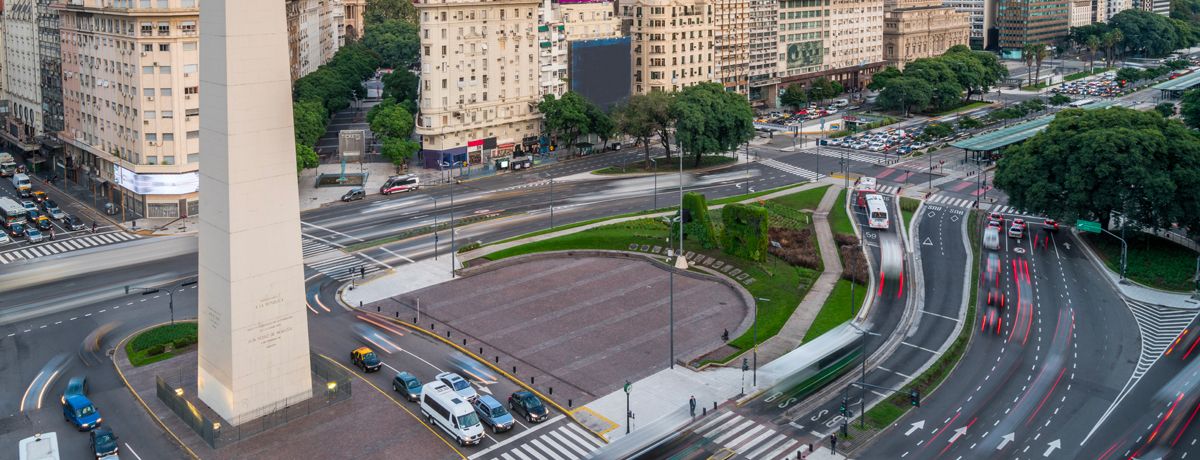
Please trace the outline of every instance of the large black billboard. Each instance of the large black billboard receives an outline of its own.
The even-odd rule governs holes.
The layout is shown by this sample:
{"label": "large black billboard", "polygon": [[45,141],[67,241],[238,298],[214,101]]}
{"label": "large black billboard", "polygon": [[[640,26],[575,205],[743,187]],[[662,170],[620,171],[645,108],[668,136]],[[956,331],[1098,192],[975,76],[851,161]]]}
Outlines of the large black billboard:
{"label": "large black billboard", "polygon": [[631,42],[629,37],[575,41],[569,43],[569,89],[581,95],[605,110],[610,109],[613,105],[627,100],[631,91]]}

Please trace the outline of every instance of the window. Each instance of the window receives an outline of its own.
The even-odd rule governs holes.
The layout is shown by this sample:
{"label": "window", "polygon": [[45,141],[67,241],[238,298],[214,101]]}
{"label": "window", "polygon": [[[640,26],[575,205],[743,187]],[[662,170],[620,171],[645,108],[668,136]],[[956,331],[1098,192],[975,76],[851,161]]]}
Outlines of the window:
{"label": "window", "polygon": [[180,5],[183,8],[195,8],[196,6],[196,0],[181,0]]}
{"label": "window", "polygon": [[158,34],[160,36],[165,36],[169,35],[170,31],[170,27],[169,22],[157,22]]}
{"label": "window", "polygon": [[158,164],[156,156],[147,156],[146,159],[146,164],[150,165],[154,165]]}
{"label": "window", "polygon": [[143,44],[143,51],[146,52],[152,52],[153,50],[153,45],[151,44]]}
{"label": "window", "polygon": [[175,157],[171,156],[167,156],[163,157],[163,164],[167,165],[171,165],[175,164]]}
{"label": "window", "polygon": [[[173,118],[173,111],[169,110],[166,110],[162,111],[162,118],[166,119],[170,119]],[[164,134],[164,140],[166,140],[166,136],[169,134]]]}
{"label": "window", "polygon": [[172,96],[172,88],[167,87],[169,88],[161,88],[159,91],[160,96],[164,97],[168,97]]}
{"label": "window", "polygon": [[189,87],[185,87],[185,94],[188,95],[198,94],[198,86],[193,86]]}
{"label": "window", "polygon": [[171,66],[160,66],[159,71],[160,74],[166,75],[171,73]]}
{"label": "window", "polygon": [[156,142],[157,140],[157,134],[155,133],[146,133],[145,136],[145,140],[148,142]]}
{"label": "window", "polygon": [[183,45],[183,50],[186,51],[196,51],[197,49],[197,42],[192,41],[194,42],[184,42]]}
{"label": "window", "polygon": [[[141,35],[146,36],[151,36],[153,32],[153,24],[148,22],[142,22],[141,25]],[[152,48],[152,45],[148,44],[144,46],[151,49],[145,50],[149,52]]]}
{"label": "window", "polygon": [[[187,163],[190,164],[194,164],[199,162],[199,153],[195,153],[191,154],[187,154]],[[190,212],[190,207],[192,202],[189,202],[189,213],[192,214],[191,210]]]}
{"label": "window", "polygon": [[186,134],[186,139],[191,140],[195,139],[199,139],[199,131],[197,130],[195,131],[188,131]]}
{"label": "window", "polygon": [[197,64],[185,64],[183,68],[184,73],[187,74],[191,74],[196,73],[197,69]]}
{"label": "window", "polygon": [[144,112],[143,112],[145,121],[146,120],[152,120],[157,118],[157,113],[154,111],[146,111]]}
{"label": "window", "polygon": [[170,50],[170,44],[164,43],[163,44],[159,44],[158,50],[161,51],[165,52],[169,52]]}
{"label": "window", "polygon": [[153,74],[154,72],[153,67],[151,66],[143,66],[142,69],[142,73],[145,74]]}
{"label": "window", "polygon": [[143,92],[144,96],[148,97],[152,97],[156,94],[154,88],[144,88]]}
{"label": "window", "polygon": [[[162,136],[162,141],[165,142],[173,142],[174,138],[173,133],[163,133]],[[164,161],[164,164],[171,164],[169,163],[168,163]]]}
{"label": "window", "polygon": [[192,34],[196,33],[196,21],[184,21],[180,23],[180,29],[183,33],[188,34]]}

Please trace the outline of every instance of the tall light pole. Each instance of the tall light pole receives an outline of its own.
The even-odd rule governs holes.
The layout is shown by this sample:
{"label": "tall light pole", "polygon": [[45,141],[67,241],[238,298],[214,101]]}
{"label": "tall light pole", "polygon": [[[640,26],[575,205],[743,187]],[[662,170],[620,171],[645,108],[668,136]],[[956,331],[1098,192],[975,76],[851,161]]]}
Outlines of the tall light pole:
{"label": "tall light pole", "polygon": [[649,158],[653,166],[654,189],[653,192],[653,203],[652,210],[657,208],[657,190],[658,192],[657,183],[657,161],[653,158]]}
{"label": "tall light pole", "polygon": [[453,177],[453,167],[457,164],[461,164],[461,162],[456,162],[450,163],[442,162],[443,167],[451,168],[450,173],[451,184],[450,191],[450,222],[451,238],[452,240],[450,249],[451,257],[451,275],[452,279],[456,277],[455,269],[456,263],[456,247],[455,240],[456,236],[453,210],[454,202],[454,189],[455,181]]}
{"label": "tall light pole", "polygon": [[550,220],[550,228],[552,229],[554,226],[554,180],[553,176],[548,172],[545,177],[549,178],[550,192],[549,208]]}
{"label": "tall light pole", "polygon": [[[133,287],[129,286],[125,286],[125,290],[126,294],[129,294],[131,290],[140,291],[142,295],[146,295],[155,294],[160,292],[160,288]],[[174,288],[166,288],[165,292],[168,296],[169,301],[170,319],[170,324],[175,325],[173,309],[173,298]],[[180,287],[192,286],[198,284],[197,280],[182,283]]]}
{"label": "tall light pole", "polygon": [[438,249],[439,237],[438,233],[437,200],[435,196],[429,195],[425,195],[425,197],[431,199],[433,202],[434,208],[433,212],[434,222],[434,230],[433,234],[434,238],[434,250],[435,260],[439,259],[438,258]]}
{"label": "tall light pole", "polygon": [[757,297],[754,307],[753,330],[753,353],[752,351],[753,361],[752,386],[757,388],[757,349],[758,345],[757,340],[758,301],[768,302],[771,300],[767,298]]}

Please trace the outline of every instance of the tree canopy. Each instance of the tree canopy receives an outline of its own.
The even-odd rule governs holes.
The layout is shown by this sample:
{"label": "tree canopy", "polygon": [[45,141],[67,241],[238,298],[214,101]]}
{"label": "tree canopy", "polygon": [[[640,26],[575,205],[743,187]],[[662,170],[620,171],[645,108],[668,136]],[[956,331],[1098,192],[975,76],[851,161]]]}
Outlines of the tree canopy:
{"label": "tree canopy", "polygon": [[650,140],[657,134],[665,132],[673,123],[670,113],[670,96],[662,92],[653,92],[649,94],[632,95],[625,104],[616,108],[614,112],[614,120],[618,131],[636,139],[641,143],[644,149],[646,166],[650,167]]}
{"label": "tree canopy", "polygon": [[880,91],[877,101],[884,109],[902,111],[907,114],[913,111],[940,110],[950,109],[976,95],[986,94],[990,88],[1008,75],[1006,67],[991,53],[971,50],[965,46],[959,45],[951,48],[940,56],[918,59],[906,65],[903,71],[889,67],[875,74],[868,88]]}
{"label": "tree canopy", "polygon": [[707,82],[686,87],[677,94],[671,111],[675,118],[676,137],[685,151],[694,154],[696,165],[700,164],[702,156],[733,150],[753,137],[753,112],[746,97],[726,91],[720,83]]}
{"label": "tree canopy", "polygon": [[1088,37],[1097,37],[1093,45],[1099,44],[1106,52],[1106,62],[1114,62],[1115,56],[1126,51],[1146,57],[1163,57],[1177,49],[1190,47],[1200,42],[1193,17],[1195,13],[1189,13],[1192,4],[1200,3],[1198,0],[1175,0],[1172,4],[1172,17],[1163,16],[1155,13],[1133,9],[1124,10],[1111,17],[1108,23],[1096,23],[1081,27],[1072,28],[1069,35],[1070,41],[1078,46],[1090,48]]}
{"label": "tree canopy", "polygon": [[552,94],[546,95],[537,108],[544,116],[544,122],[548,131],[556,138],[564,142],[570,147],[574,148],[578,138],[588,133],[591,127],[588,113],[590,102],[578,94],[572,91],[568,91],[561,98],[557,98]]}
{"label": "tree canopy", "polygon": [[1170,13],[1169,17],[1173,19],[1194,23],[1200,22],[1200,0],[1172,0],[1170,4]]}
{"label": "tree canopy", "polygon": [[1119,107],[1093,110],[1070,109],[1059,112],[1047,129],[1023,143],[1008,148],[998,163],[994,183],[1007,194],[1014,207],[1039,211],[1064,220],[1079,218],[1107,222],[1114,212],[1125,212],[1136,221],[1148,226],[1166,228],[1174,222],[1193,230],[1200,221],[1200,196],[1194,192],[1200,185],[1200,136],[1176,121],[1164,119],[1156,112],[1142,112]]}
{"label": "tree canopy", "polygon": [[367,25],[384,22],[390,20],[399,20],[414,24],[418,22],[417,13],[412,1],[406,0],[368,0],[364,14],[364,21]]}
{"label": "tree canopy", "polygon": [[417,25],[403,20],[390,19],[380,22],[367,22],[362,40],[364,46],[378,54],[382,66],[401,70],[410,68],[419,62],[420,42]]}
{"label": "tree canopy", "polygon": [[1189,127],[1196,129],[1200,129],[1200,90],[1193,89],[1184,93],[1180,103],[1180,114],[1185,124]]}
{"label": "tree canopy", "polygon": [[785,88],[784,93],[779,99],[782,104],[793,108],[793,110],[798,110],[802,107],[806,106],[808,102],[808,94],[802,84],[794,83],[789,85]]}

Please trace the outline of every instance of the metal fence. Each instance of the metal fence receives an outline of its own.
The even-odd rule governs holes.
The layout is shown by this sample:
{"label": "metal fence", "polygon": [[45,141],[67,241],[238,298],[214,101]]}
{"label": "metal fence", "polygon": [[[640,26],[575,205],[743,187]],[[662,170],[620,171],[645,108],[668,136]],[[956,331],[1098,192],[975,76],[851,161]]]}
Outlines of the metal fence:
{"label": "metal fence", "polygon": [[351,398],[351,377],[341,368],[321,356],[309,353],[314,386],[312,396],[294,402],[286,399],[279,403],[261,409],[246,417],[246,421],[235,426],[219,418],[202,413],[192,402],[183,397],[183,391],[172,386],[160,376],[156,376],[156,396],[212,448],[220,448],[287,424],[293,421],[307,417],[320,410]]}

